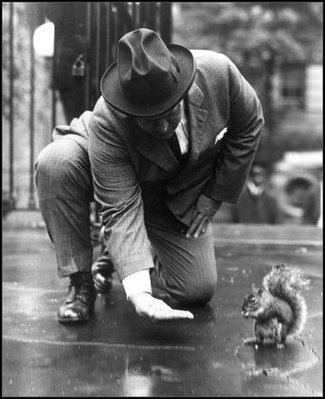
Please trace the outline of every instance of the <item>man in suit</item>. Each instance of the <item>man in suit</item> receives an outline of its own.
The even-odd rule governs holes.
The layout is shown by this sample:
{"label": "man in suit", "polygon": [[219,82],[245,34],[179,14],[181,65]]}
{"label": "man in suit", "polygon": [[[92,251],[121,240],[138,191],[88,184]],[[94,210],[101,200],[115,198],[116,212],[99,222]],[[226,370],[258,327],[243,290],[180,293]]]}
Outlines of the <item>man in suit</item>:
{"label": "man in suit", "polygon": [[[224,55],[204,50],[190,50],[178,45],[165,45],[156,32],[142,28],[125,34],[118,43],[117,61],[108,68],[101,81],[101,95],[92,113],[88,110],[78,119],[74,119],[69,128],[56,128],[55,137],[63,136],[42,150],[36,165],[40,208],[56,252],[59,276],[70,277],[69,295],[59,310],[59,322],[87,321],[93,312],[96,296],[91,271],[92,252],[89,228],[89,202],[93,194],[100,205],[100,211],[105,231],[105,243],[112,263],[130,301],[139,315],[157,321],[193,317],[191,312],[175,308],[195,304],[205,304],[210,300],[216,290],[217,270],[210,222],[223,201],[232,203],[236,202],[245,183],[256,151],[264,122],[261,106],[255,92],[231,61]],[[164,299],[155,294],[157,288]]]}

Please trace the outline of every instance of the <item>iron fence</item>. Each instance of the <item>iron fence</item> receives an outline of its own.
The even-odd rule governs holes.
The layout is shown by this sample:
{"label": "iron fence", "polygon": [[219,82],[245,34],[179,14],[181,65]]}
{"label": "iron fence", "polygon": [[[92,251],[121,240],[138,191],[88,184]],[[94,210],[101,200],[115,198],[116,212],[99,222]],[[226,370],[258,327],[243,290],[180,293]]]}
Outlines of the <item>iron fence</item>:
{"label": "iron fence", "polygon": [[[3,176],[3,212],[15,209],[37,209],[38,205],[34,177],[34,167],[35,157],[40,150],[51,141],[51,131],[58,122],[69,123],[72,117],[77,117],[86,109],[92,109],[100,95],[100,79],[105,70],[115,59],[118,40],[128,31],[141,27],[146,27],[157,31],[166,43],[171,42],[172,26],[171,2],[70,2],[20,3],[3,3],[3,30],[7,38],[3,43],[7,57],[3,64],[3,79],[8,81],[4,86],[3,126],[4,130],[3,142],[4,146]],[[34,31],[38,26],[48,20],[55,24],[54,56],[43,61],[41,72],[38,70],[40,62],[33,44]],[[44,86],[44,81],[49,82],[46,92],[46,103],[37,99],[40,84]],[[29,105],[23,113],[17,106],[22,99],[21,88],[24,98]],[[23,50],[30,56],[22,61],[21,56]],[[23,118],[23,123],[17,123],[18,118]],[[40,127],[39,119],[43,120],[43,127]],[[28,11],[26,19],[23,10]],[[18,177],[21,172],[24,178]],[[48,74],[47,80],[43,77]]]}

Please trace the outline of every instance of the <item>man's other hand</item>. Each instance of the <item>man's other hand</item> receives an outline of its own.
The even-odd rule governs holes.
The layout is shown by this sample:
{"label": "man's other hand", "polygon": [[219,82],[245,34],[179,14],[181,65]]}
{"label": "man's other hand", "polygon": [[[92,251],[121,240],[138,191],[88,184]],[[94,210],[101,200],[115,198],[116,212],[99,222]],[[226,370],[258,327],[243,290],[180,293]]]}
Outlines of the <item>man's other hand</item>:
{"label": "man's other hand", "polygon": [[213,217],[220,207],[222,203],[221,201],[217,201],[210,197],[204,194],[201,194],[198,199],[193,212],[192,221],[190,226],[186,233],[186,237],[192,237],[196,238],[205,233],[207,227]]}
{"label": "man's other hand", "polygon": [[179,319],[194,319],[192,312],[174,309],[169,306],[163,301],[159,299],[155,298],[149,293],[141,293],[131,296],[129,298],[135,309],[137,314],[148,319],[153,322],[158,322]]}

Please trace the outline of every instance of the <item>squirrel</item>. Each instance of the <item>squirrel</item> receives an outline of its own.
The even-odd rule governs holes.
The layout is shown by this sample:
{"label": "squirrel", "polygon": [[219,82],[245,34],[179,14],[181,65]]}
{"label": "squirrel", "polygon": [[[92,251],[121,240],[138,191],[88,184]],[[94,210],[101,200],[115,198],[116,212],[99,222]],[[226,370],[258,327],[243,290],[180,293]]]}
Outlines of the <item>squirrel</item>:
{"label": "squirrel", "polygon": [[283,350],[287,335],[293,335],[301,332],[306,321],[307,315],[307,308],[305,300],[300,291],[311,282],[297,268],[290,268],[283,264],[279,264],[272,267],[270,272],[263,277],[262,288],[255,288],[253,284],[252,292],[245,296],[241,314],[245,319],[250,317],[255,319],[254,331],[256,339],[247,339],[244,344],[250,344],[254,343],[257,348],[259,344],[275,344],[277,348]]}

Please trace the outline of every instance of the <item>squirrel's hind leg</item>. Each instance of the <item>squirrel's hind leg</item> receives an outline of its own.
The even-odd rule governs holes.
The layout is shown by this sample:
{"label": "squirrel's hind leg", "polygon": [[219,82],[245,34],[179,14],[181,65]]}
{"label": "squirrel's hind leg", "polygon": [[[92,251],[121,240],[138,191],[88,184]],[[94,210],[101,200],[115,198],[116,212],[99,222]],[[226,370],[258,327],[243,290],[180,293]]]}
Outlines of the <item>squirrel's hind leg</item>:
{"label": "squirrel's hind leg", "polygon": [[275,337],[274,336],[277,349],[282,350],[284,350],[284,344],[286,340],[287,334],[287,326],[284,324],[279,322],[277,325]]}

